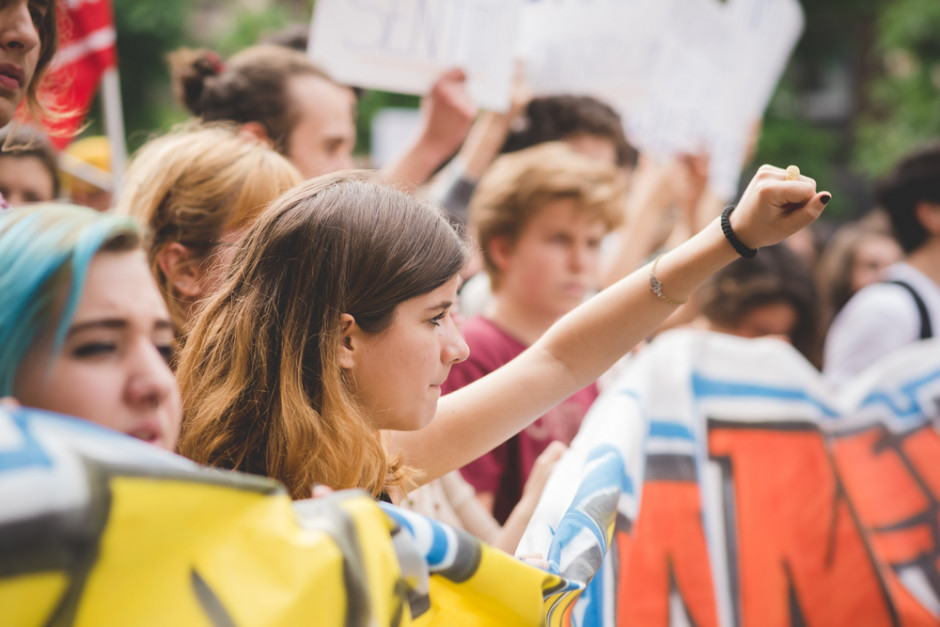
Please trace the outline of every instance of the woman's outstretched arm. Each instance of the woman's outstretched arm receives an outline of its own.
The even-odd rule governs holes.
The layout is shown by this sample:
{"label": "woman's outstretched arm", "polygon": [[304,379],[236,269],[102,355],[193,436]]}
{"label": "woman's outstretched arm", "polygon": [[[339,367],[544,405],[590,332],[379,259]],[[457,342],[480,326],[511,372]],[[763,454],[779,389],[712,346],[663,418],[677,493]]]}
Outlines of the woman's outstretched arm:
{"label": "woman's outstretched arm", "polygon": [[[652,292],[649,265],[627,276],[560,319],[538,341],[512,361],[479,380],[440,399],[435,420],[419,431],[389,433],[392,445],[403,453],[406,463],[424,471],[423,481],[431,480],[473,460],[514,435],[559,402],[592,382],[616,361],[642,340],[677,307]],[[817,192],[815,180],[805,177],[787,182],[784,169],[763,165],[750,183],[729,220],[735,234],[747,247],[754,248],[775,244],[810,224],[819,216],[831,195]],[[683,301],[712,274],[738,257],[717,219],[687,241],[663,256],[656,265],[656,275],[662,284],[662,292],[673,301]]]}

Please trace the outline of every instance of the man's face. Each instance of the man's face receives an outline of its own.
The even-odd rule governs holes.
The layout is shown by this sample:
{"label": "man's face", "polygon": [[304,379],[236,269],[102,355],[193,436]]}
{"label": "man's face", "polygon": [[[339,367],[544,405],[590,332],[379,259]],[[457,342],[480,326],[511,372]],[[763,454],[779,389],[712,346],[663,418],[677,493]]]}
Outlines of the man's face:
{"label": "man's face", "polygon": [[290,109],[296,120],[295,125],[288,134],[286,155],[306,179],[353,167],[352,153],[356,139],[355,119],[356,113],[356,99],[351,89],[337,85],[325,79],[312,75],[298,75],[290,78],[287,83],[287,93]]}
{"label": "man's face", "polygon": [[596,215],[581,210],[573,199],[561,198],[549,201],[526,223],[515,243],[510,246],[501,260],[493,259],[500,271],[498,294],[512,294],[514,299],[520,299],[530,311],[553,317],[559,317],[581,303],[590,292],[596,288],[601,240],[606,232],[606,225]]}

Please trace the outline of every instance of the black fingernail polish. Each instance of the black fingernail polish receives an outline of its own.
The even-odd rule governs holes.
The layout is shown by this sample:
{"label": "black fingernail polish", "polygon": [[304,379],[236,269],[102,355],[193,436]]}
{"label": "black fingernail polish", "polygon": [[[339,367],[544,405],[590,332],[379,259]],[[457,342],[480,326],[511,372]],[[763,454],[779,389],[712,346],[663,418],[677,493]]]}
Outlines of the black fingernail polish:
{"label": "black fingernail polish", "polygon": [[820,200],[824,206],[825,205],[831,200],[831,195],[827,193],[828,194],[821,195]]}

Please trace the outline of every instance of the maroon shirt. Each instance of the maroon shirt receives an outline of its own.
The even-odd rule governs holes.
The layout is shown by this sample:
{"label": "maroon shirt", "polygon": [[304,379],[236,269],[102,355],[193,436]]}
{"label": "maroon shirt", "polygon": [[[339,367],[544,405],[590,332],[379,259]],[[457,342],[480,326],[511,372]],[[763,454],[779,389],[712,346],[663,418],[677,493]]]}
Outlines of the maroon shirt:
{"label": "maroon shirt", "polygon": [[[523,488],[537,457],[553,441],[558,440],[568,445],[573,440],[587,411],[597,396],[596,386],[592,384],[573,395],[538,419],[517,435],[461,469],[462,475],[477,491],[495,492],[494,516],[502,525],[521,497]],[[500,329],[493,322],[477,316],[466,322],[463,329],[465,339],[470,349],[470,355],[467,360],[452,367],[449,377],[443,387],[444,394],[453,391],[495,370],[525,350],[526,346]]]}

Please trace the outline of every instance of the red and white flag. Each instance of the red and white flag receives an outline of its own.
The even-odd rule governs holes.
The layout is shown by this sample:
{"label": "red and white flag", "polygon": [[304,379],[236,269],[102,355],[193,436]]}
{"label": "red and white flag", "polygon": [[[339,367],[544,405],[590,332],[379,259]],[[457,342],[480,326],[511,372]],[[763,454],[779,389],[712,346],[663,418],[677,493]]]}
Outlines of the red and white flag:
{"label": "red and white flag", "polygon": [[111,0],[65,0],[60,4],[59,15],[60,45],[53,63],[52,73],[48,82],[51,91],[45,95],[51,99],[56,109],[68,112],[66,118],[46,124],[54,142],[60,149],[68,145],[74,133],[81,125],[101,82],[104,72],[117,66],[116,36]]}

